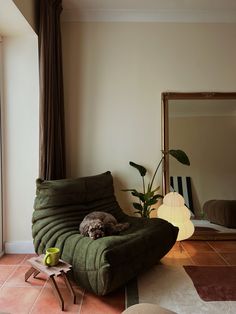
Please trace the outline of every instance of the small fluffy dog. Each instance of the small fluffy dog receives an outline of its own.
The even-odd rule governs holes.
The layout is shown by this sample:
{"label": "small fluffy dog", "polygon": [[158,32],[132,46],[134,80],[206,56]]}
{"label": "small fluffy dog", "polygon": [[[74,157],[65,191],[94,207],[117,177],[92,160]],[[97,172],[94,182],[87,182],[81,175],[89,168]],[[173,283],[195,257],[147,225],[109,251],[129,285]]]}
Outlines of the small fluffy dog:
{"label": "small fluffy dog", "polygon": [[104,212],[94,211],[85,216],[79,227],[80,233],[85,236],[87,236],[95,240],[102,237],[111,235],[120,234],[118,233],[124,230],[125,230],[129,227],[129,223],[118,223],[115,217],[112,215],[108,213]]}

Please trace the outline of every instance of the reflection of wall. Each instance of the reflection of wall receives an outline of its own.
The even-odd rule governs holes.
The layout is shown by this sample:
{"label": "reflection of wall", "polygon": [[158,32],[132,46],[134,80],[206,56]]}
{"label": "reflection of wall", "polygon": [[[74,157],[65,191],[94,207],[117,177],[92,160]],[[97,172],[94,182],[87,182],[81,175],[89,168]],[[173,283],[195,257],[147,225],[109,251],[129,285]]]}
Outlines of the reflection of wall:
{"label": "reflection of wall", "polygon": [[236,149],[235,142],[236,116],[230,117],[191,117],[171,118],[169,123],[170,131],[170,148],[178,148],[182,149],[188,154],[191,163],[190,167],[184,167],[170,158],[170,175],[187,175],[192,177],[194,204],[198,212],[206,200],[213,199],[236,199],[235,191],[236,169]]}

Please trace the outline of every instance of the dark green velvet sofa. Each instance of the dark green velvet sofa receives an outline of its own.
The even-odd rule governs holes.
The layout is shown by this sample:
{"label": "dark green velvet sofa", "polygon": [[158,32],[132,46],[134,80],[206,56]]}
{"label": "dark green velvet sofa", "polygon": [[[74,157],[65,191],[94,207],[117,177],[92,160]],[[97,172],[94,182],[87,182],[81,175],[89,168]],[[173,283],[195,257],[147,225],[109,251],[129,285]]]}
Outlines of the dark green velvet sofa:
{"label": "dark green velvet sofa", "polygon": [[[104,295],[114,290],[124,284],[139,273],[147,269],[156,263],[169,251],[176,241],[178,229],[171,224],[164,220],[156,218],[151,219],[127,216],[121,209],[114,194],[113,179],[110,171],[94,176],[72,179],[45,181],[37,179],[36,183],[37,187],[32,222],[32,231],[34,242],[35,252],[42,255],[48,247],[58,247],[61,251],[61,258],[73,265],[73,276],[78,285],[98,295]],[[119,222],[130,222],[129,230],[124,231],[118,235],[105,237],[95,240],[82,236],[79,232],[79,225],[85,215],[94,210],[108,212],[115,216]]]}

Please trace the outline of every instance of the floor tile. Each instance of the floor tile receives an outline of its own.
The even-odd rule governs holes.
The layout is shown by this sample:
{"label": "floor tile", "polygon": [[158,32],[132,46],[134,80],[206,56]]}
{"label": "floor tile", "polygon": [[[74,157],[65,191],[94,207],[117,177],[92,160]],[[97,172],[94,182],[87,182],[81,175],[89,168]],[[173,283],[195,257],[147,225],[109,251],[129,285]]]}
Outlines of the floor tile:
{"label": "floor tile", "polygon": [[1,312],[4,312],[14,314],[14,313],[21,314],[28,314],[34,303],[36,299],[40,293],[40,289],[33,287],[28,288],[24,287],[7,287],[5,286],[1,288],[0,293],[0,306]]}
{"label": "floor tile", "polygon": [[184,249],[188,252],[214,252],[213,248],[209,245],[207,241],[182,241],[182,243],[181,243]]}
{"label": "floor tile", "polygon": [[18,266],[12,274],[8,279],[5,284],[7,286],[13,286],[17,287],[21,286],[22,287],[37,286],[41,286],[45,284],[47,279],[46,275],[39,273],[37,276],[37,278],[34,278],[32,274],[29,279],[25,283],[25,274],[30,267],[28,266]]}
{"label": "floor tile", "polygon": [[204,252],[196,253],[190,252],[191,258],[194,264],[199,266],[202,265],[202,266],[209,265],[227,265],[227,264],[217,253],[213,252]]}
{"label": "floor tile", "polygon": [[0,265],[17,265],[23,262],[24,258],[25,258],[26,254],[7,254],[3,255],[0,259]]}
{"label": "floor tile", "polygon": [[[47,286],[43,288],[41,293],[39,297],[35,303],[32,309],[31,314],[54,314],[65,313],[61,309],[60,305],[57,298],[52,289],[52,288]],[[73,304],[73,301],[68,289],[63,288],[59,288],[62,295],[64,301],[64,305],[66,313],[75,313],[78,314],[80,309],[82,296],[76,291],[75,292],[77,296],[76,300],[76,304]]]}
{"label": "floor tile", "polygon": [[167,265],[179,265],[177,266],[186,265],[193,265],[193,263],[190,256],[183,250],[179,251],[171,251],[161,259],[161,263]]}
{"label": "floor tile", "polygon": [[38,256],[37,254],[27,254],[24,258],[24,259],[21,264],[24,265],[30,265],[28,261],[27,260],[33,257]]}
{"label": "floor tile", "polygon": [[209,243],[216,251],[221,252],[235,252],[236,254],[236,241],[209,241]]}
{"label": "floor tile", "polygon": [[[24,280],[25,272],[31,267],[26,260],[30,258],[35,254],[8,254],[0,258],[0,312],[15,314],[29,314],[54,314],[63,313],[60,308],[58,301],[50,285],[46,280],[46,276],[42,274],[38,274],[38,279],[34,279],[32,275],[26,283]],[[236,265],[236,241],[182,241],[176,243],[169,253],[161,260],[161,264],[174,265]],[[75,283],[72,283],[77,296],[77,304],[73,305],[72,298],[61,277],[55,277],[57,283],[65,301],[65,307],[66,313],[93,314],[120,314],[124,309],[125,303],[124,291],[121,289],[107,296],[101,297],[88,293],[83,294],[83,289],[79,288]]]}
{"label": "floor tile", "polygon": [[4,266],[6,265],[0,265],[0,284],[4,283],[11,274],[13,273],[17,266],[10,265]]}
{"label": "floor tile", "polygon": [[220,255],[225,259],[228,264],[232,266],[236,266],[236,253],[232,252],[234,253],[228,252],[230,253],[221,253]]}
{"label": "floor tile", "polygon": [[172,253],[174,251],[178,251],[182,250],[182,242],[178,242],[180,241],[176,242],[172,248],[171,249]]}
{"label": "floor tile", "polygon": [[125,302],[124,289],[119,289],[119,290],[112,293],[106,296],[97,296],[89,293],[85,293],[81,309],[80,314],[120,314],[125,308]]}

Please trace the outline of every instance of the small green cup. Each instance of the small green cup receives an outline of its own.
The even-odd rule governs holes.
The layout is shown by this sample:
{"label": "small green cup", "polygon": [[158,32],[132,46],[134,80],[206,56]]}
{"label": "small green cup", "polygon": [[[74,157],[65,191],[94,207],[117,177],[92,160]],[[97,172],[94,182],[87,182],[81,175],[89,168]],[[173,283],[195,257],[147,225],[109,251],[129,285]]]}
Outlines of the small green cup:
{"label": "small green cup", "polygon": [[46,253],[43,261],[46,266],[56,266],[59,262],[60,256],[60,252],[59,248],[53,247],[46,249]]}

